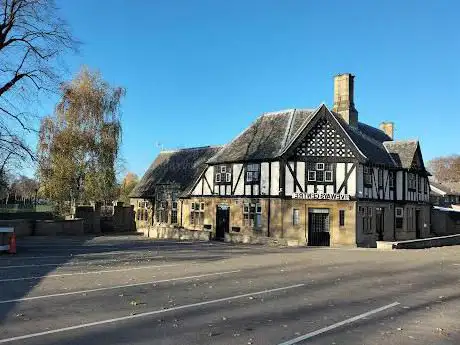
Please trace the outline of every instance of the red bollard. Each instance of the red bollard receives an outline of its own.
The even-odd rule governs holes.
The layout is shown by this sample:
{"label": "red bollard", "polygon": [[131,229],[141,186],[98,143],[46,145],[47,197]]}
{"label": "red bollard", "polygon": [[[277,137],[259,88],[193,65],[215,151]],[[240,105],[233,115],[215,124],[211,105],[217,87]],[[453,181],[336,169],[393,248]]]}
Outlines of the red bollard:
{"label": "red bollard", "polygon": [[15,233],[13,233],[9,240],[9,248],[8,253],[11,254],[16,254],[16,237]]}

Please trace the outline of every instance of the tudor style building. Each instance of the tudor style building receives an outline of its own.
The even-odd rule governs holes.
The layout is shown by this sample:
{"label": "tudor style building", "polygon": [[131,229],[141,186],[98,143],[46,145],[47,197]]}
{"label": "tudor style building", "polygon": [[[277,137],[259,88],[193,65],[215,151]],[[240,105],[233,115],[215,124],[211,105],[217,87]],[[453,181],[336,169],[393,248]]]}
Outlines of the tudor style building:
{"label": "tudor style building", "polygon": [[[395,141],[393,123],[381,123],[379,130],[358,121],[358,113],[354,105],[354,77],[350,74],[341,74],[334,78],[334,107],[330,110],[323,104],[315,109],[292,109],[263,114],[251,125],[232,141],[223,147],[211,147],[162,152],[146,173],[131,195],[138,214],[145,214],[141,207],[150,207],[154,216],[148,220],[150,227],[178,227],[212,232],[215,238],[238,241],[267,237],[294,240],[301,244],[314,245],[344,245],[375,246],[377,240],[401,240],[428,236],[430,228],[429,182],[418,141]],[[186,160],[185,164],[177,164],[182,159]]]}

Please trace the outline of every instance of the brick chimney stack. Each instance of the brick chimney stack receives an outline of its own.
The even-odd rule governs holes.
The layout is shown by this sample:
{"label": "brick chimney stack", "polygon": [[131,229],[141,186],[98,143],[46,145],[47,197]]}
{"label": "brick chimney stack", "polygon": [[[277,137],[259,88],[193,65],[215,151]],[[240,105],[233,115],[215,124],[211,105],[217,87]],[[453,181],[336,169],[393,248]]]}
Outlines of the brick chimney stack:
{"label": "brick chimney stack", "polygon": [[342,118],[350,125],[354,127],[358,127],[358,112],[355,108],[354,103],[354,76],[349,73],[343,73],[345,74],[340,74],[334,77],[334,100],[333,111],[341,115]]}
{"label": "brick chimney stack", "polygon": [[382,122],[379,126],[380,130],[381,130],[388,136],[393,140],[394,138],[394,123],[392,122]]}

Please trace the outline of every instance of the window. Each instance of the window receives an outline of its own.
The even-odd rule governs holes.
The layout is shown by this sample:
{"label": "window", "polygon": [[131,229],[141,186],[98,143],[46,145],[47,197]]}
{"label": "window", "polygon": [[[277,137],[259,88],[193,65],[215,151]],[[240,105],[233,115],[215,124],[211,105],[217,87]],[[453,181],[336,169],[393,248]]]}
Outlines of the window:
{"label": "window", "polygon": [[299,209],[293,209],[293,217],[292,221],[293,225],[299,225],[300,222]]}
{"label": "window", "polygon": [[404,210],[404,209],[400,207],[396,207],[395,210],[395,218],[396,216],[395,223],[395,227],[399,229],[403,228]]}
{"label": "window", "polygon": [[414,173],[408,173],[408,188],[414,190],[416,189],[416,178]]}
{"label": "window", "polygon": [[190,225],[195,227],[204,225],[203,224],[204,218],[204,202],[193,202],[191,203],[190,216]]}
{"label": "window", "polygon": [[168,202],[163,200],[164,201],[157,201],[156,214],[156,221],[159,223],[168,223]]}
{"label": "window", "polygon": [[345,210],[339,210],[339,225],[340,227],[344,227],[345,225]]}
{"label": "window", "polygon": [[378,169],[378,187],[381,188],[383,187],[383,169]]}
{"label": "window", "polygon": [[224,184],[231,183],[231,170],[230,166],[226,165],[219,165],[221,166],[216,166],[215,171],[215,175],[214,179],[215,183],[220,184]]}
{"label": "window", "polygon": [[258,183],[260,178],[260,164],[248,164],[246,167],[246,182],[249,183]]}
{"label": "window", "polygon": [[243,216],[244,224],[245,226],[249,226],[255,228],[260,228],[262,224],[261,223],[261,212],[262,214],[261,204],[257,203],[245,203],[243,206]]}
{"label": "window", "polygon": [[330,163],[316,163],[310,162],[308,164],[307,179],[308,181],[324,183],[329,183],[333,182],[333,171],[332,164]]}
{"label": "window", "polygon": [[363,169],[364,175],[364,184],[367,186],[371,186],[372,184],[372,171],[370,167],[364,166],[364,171]]}
{"label": "window", "polygon": [[388,179],[389,177],[389,188],[392,189],[394,188],[395,181],[394,178],[394,172],[390,171],[389,174]]}
{"label": "window", "polygon": [[177,224],[177,203],[178,202],[174,201],[172,203],[171,220],[172,225],[173,224]]}
{"label": "window", "polygon": [[372,225],[372,218],[373,214],[372,209],[371,207],[363,207],[364,211],[363,218],[363,232],[366,233],[371,233],[373,232]]}

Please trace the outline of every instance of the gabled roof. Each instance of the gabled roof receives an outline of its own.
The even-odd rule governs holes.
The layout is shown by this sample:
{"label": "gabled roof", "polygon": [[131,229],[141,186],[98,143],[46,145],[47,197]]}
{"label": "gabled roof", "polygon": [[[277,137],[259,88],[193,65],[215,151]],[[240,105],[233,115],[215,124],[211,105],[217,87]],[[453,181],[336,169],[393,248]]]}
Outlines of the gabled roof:
{"label": "gabled roof", "polygon": [[404,141],[392,141],[384,142],[383,144],[397,165],[403,168],[409,169],[413,167],[414,160],[416,156],[417,150],[419,148],[419,144],[417,140],[408,140]]}
{"label": "gabled roof", "polygon": [[359,122],[357,129],[351,126],[345,122],[339,114],[332,112],[323,104],[314,110],[310,109],[291,109],[262,114],[256,121],[208,161],[209,164],[226,163],[240,161],[251,161],[275,159],[288,150],[302,132],[315,118],[321,109],[325,109],[339,124],[359,153],[367,160],[376,164],[382,164],[391,167],[398,167],[388,152],[383,143],[391,139],[381,130]]}
{"label": "gabled roof", "polygon": [[213,157],[207,162],[211,164],[218,163],[241,161],[270,159],[278,156],[285,146],[297,132],[302,125],[313,117],[315,111],[310,109],[290,109],[277,112],[263,114],[250,126],[231,142],[226,145]]}
{"label": "gabled roof", "polygon": [[170,151],[163,151],[159,154],[130,194],[130,198],[153,198],[155,194],[155,190],[158,185],[173,185],[177,186],[179,192],[185,192],[196,180],[206,168],[206,161],[211,157],[216,154],[221,147],[215,147],[207,146],[205,147],[189,148]]}

